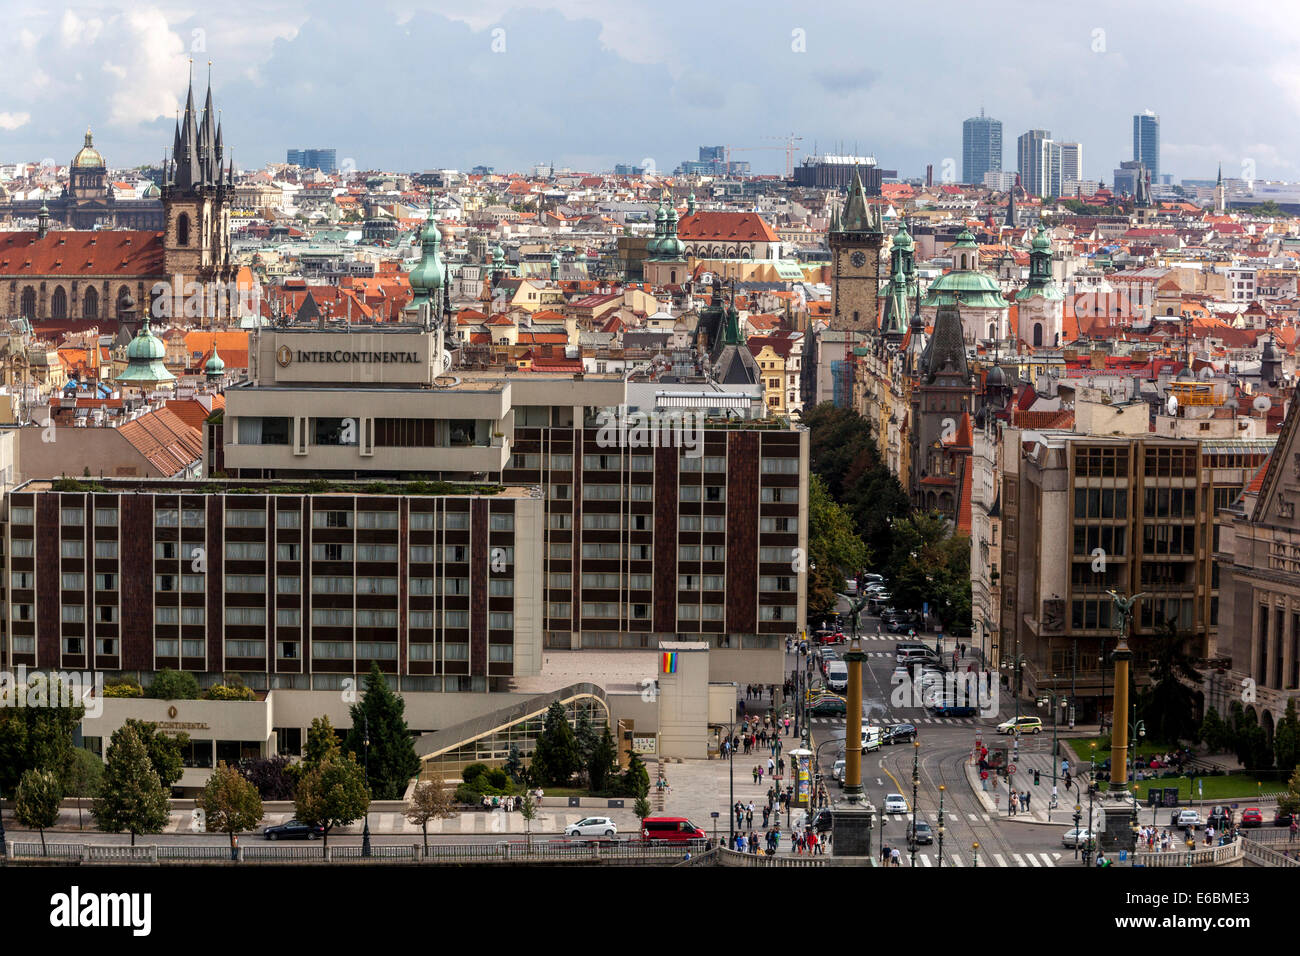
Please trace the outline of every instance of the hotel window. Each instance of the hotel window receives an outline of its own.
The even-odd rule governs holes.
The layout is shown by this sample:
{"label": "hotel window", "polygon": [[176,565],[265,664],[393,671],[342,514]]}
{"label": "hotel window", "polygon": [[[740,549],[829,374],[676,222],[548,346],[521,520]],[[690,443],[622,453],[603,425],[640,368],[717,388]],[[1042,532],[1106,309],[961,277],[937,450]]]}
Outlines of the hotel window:
{"label": "hotel window", "polygon": [[351,511],[318,511],[313,513],[311,525],[315,528],[351,528],[353,515]]}
{"label": "hotel window", "polygon": [[685,620],[695,621],[700,619],[700,606],[692,604],[684,604],[678,606],[678,619]]}
{"label": "hotel window", "polygon": [[468,530],[470,522],[470,515],[466,512],[448,512],[445,516],[444,525],[446,530]]}
{"label": "hotel window", "polygon": [[469,657],[469,645],[465,643],[455,643],[447,642],[443,648],[443,656],[444,660],[468,661]]}
{"label": "hotel window", "polygon": [[225,546],[225,557],[230,560],[255,560],[260,561],[265,560],[266,550],[265,544],[261,542],[227,542]]}
{"label": "hotel window", "polygon": [[617,530],[620,526],[620,516],[616,514],[589,514],[582,515],[582,525],[585,530]]}
{"label": "hotel window", "polygon": [[225,579],[225,587],[228,592],[245,593],[265,593],[265,575],[240,575],[226,574]]}
{"label": "hotel window", "polygon": [[713,515],[715,516],[703,516],[703,530],[707,532],[720,532],[725,531],[725,519],[721,516]]}
{"label": "hotel window", "polygon": [[631,574],[629,577],[628,587],[634,589],[650,589],[652,586],[652,576],[648,574]]}
{"label": "hotel window", "polygon": [[332,627],[351,627],[353,622],[353,614],[352,609],[344,608],[313,608],[311,618],[313,626]]}
{"label": "hotel window", "polygon": [[83,508],[68,508],[64,507],[61,512],[62,524],[79,526],[84,524],[84,519],[85,513]]}
{"label": "hotel window", "polygon": [[277,545],[277,559],[283,561],[296,561],[300,560],[300,545],[296,543],[281,543]]}
{"label": "hotel window", "polygon": [[169,574],[155,575],[155,591],[170,592],[177,590],[177,576]]}
{"label": "hotel window", "polygon": [[704,500],[708,502],[720,502],[725,501],[725,489],[720,486],[704,486]]}
{"label": "hotel window", "polygon": [[760,518],[760,532],[769,532],[783,533],[795,530],[791,527],[791,523],[796,519],[786,517],[774,518],[768,517]]}
{"label": "hotel window", "polygon": [[392,628],[398,625],[398,614],[396,610],[386,610],[358,609],[356,613],[356,623],[358,627],[385,627]]}
{"label": "hotel window", "polygon": [[701,459],[703,464],[703,470],[706,472],[721,473],[726,471],[726,458],[723,456],[707,456]]}
{"label": "hotel window", "polygon": [[491,612],[489,615],[489,621],[488,625],[490,629],[513,629],[513,613],[509,612]]}
{"label": "hotel window", "polygon": [[338,576],[312,576],[312,593],[353,594],[353,578]]}
{"label": "hotel window", "polygon": [[265,607],[227,607],[225,611],[225,623],[229,625],[264,626],[266,622]]}
{"label": "hotel window", "polygon": [[394,511],[363,511],[358,513],[358,527],[364,529],[396,529],[398,525],[398,513]]}
{"label": "hotel window", "polygon": [[397,577],[357,577],[356,582],[356,594],[384,594],[389,595],[398,593]]}
{"label": "hotel window", "polygon": [[409,614],[409,626],[412,628],[432,628],[434,624],[432,611],[411,611]]}
{"label": "hotel window", "polygon": [[469,578],[453,577],[454,578],[438,579],[438,593],[444,593],[449,595],[464,596],[470,593]]}
{"label": "hotel window", "polygon": [[117,652],[117,641],[114,639],[97,639],[95,643],[97,655],[106,656],[114,656]]}
{"label": "hotel window", "polygon": [[490,530],[495,531],[514,531],[514,516],[511,514],[492,514],[490,517]]}
{"label": "hotel window", "polygon": [[653,471],[653,456],[647,455],[631,455],[628,460],[629,464],[629,470],[636,471]]}
{"label": "hotel window", "polygon": [[286,660],[298,660],[300,652],[300,645],[298,642],[280,641],[277,644],[277,654],[278,658]]}
{"label": "hotel window", "polygon": [[[433,659],[433,651],[434,649],[432,644],[410,644],[408,647],[408,656],[410,660],[419,661],[427,661]],[[404,685],[411,678],[403,678]]]}
{"label": "hotel window", "polygon": [[411,545],[409,553],[410,561],[414,563],[432,563],[434,560],[434,547],[430,545]]}
{"label": "hotel window", "polygon": [[118,520],[118,513],[116,509],[106,508],[96,508],[94,512],[94,522],[97,527],[116,527]]}
{"label": "hotel window", "polygon": [[347,660],[353,657],[354,645],[349,641],[312,641],[312,657],[319,659],[336,659]]}
{"label": "hotel window", "polygon": [[606,573],[583,573],[581,579],[583,588],[598,588],[615,589],[620,586],[620,577],[618,574]]}
{"label": "hotel window", "polygon": [[181,623],[184,625],[203,625],[206,621],[206,612],[204,608],[198,607],[181,607]]}
{"label": "hotel window", "polygon": [[583,500],[620,500],[622,496],[622,486],[614,484],[588,484],[583,486]]}
{"label": "hotel window", "polygon": [[631,612],[631,618],[634,620],[649,620],[649,605],[645,604],[633,604],[630,606]]}
{"label": "hotel window", "polygon": [[113,591],[117,590],[117,574],[95,574],[95,589],[98,591]]}
{"label": "hotel window", "polygon": [[716,545],[708,545],[703,546],[701,556],[703,561],[724,561],[726,556],[726,550],[724,546]]}
{"label": "hotel window", "polygon": [[177,546],[175,542],[157,542],[155,545],[155,558],[167,560],[177,558]]}
{"label": "hotel window", "polygon": [[461,563],[467,561],[468,551],[468,547],[464,545],[447,545],[445,551],[445,561],[457,563]]}
{"label": "hotel window", "polygon": [[301,579],[296,576],[279,576],[276,580],[276,589],[278,594],[296,594],[301,592]]}
{"label": "hotel window", "polygon": [[761,464],[761,473],[766,474],[799,474],[799,458],[775,458],[763,457]]}
{"label": "hotel window", "polygon": [[651,560],[651,549],[650,545],[644,544],[635,544],[628,547],[628,557],[632,560]]}
{"label": "hotel window", "polygon": [[583,543],[582,548],[582,558],[615,560],[621,556],[621,547],[615,543]]}
{"label": "hotel window", "polygon": [[552,470],[571,471],[573,467],[573,454],[557,454],[553,453],[550,457],[550,467]]}
{"label": "hotel window", "polygon": [[514,582],[510,579],[492,579],[489,583],[489,593],[492,596],[507,597],[512,597],[514,593]]}
{"label": "hotel window", "polygon": [[155,526],[173,528],[179,526],[179,511],[176,509],[160,509],[155,512]]}
{"label": "hotel window", "polygon": [[431,578],[411,578],[409,581],[409,590],[412,595],[430,595],[434,594],[434,580]]}
{"label": "hotel window", "polygon": [[276,512],[276,524],[277,528],[286,529],[296,529],[301,527],[301,513],[297,511],[285,510]]}
{"label": "hotel window", "polygon": [[342,418],[311,418],[310,423],[312,439],[312,444],[320,446],[339,446],[356,444],[356,436],[357,424],[356,419]]}
{"label": "hotel window", "polygon": [[82,654],[84,646],[83,638],[79,637],[65,637],[62,639],[63,653],[68,654]]}
{"label": "hotel window", "polygon": [[795,608],[789,607],[765,605],[760,607],[760,612],[759,619],[762,621],[781,621],[794,619]]}
{"label": "hotel window", "polygon": [[[572,527],[572,518],[571,514],[557,512],[549,514],[549,527],[554,530],[570,530]],[[585,521],[587,516],[583,516]]]}
{"label": "hotel window", "polygon": [[11,576],[11,587],[18,589],[28,589],[34,586],[34,572],[20,572],[14,571]]}
{"label": "hotel window", "polygon": [[584,617],[599,618],[616,618],[620,616],[620,605],[611,603],[598,603],[584,603],[582,606],[582,613]]}
{"label": "hotel window", "polygon": [[516,453],[511,456],[509,467],[516,469],[524,469],[535,470],[541,468],[541,455],[529,453]]}
{"label": "hotel window", "polygon": [[244,658],[264,657],[265,653],[265,640],[226,640],[226,652],[229,657]]}
{"label": "hotel window", "polygon": [[596,454],[596,455],[583,455],[583,470],[619,470],[621,466],[621,455],[614,455]]}
{"label": "hotel window", "polygon": [[721,591],[725,589],[725,576],[721,575],[702,575],[702,590],[709,591]]}
{"label": "hotel window", "polygon": [[705,620],[724,620],[724,607],[721,605],[702,605],[702,618]]}
{"label": "hotel window", "polygon": [[243,527],[258,528],[265,527],[266,513],[262,510],[241,509],[226,511],[226,527]]}
{"label": "hotel window", "polygon": [[34,523],[34,509],[30,507],[19,507],[15,506],[10,509],[10,523],[18,525],[30,525]]}
{"label": "hotel window", "polygon": [[698,532],[701,528],[701,520],[699,516],[683,515],[679,517],[679,530],[686,532]]}
{"label": "hotel window", "polygon": [[571,604],[564,602],[553,602],[548,605],[548,616],[555,619],[568,619],[571,615]]}
{"label": "hotel window", "polygon": [[433,512],[411,512],[409,515],[409,528],[412,530],[433,530],[435,526],[434,521],[435,516]]}
{"label": "hotel window", "polygon": [[635,484],[628,486],[628,491],[627,500],[634,501],[647,501],[652,499],[653,495],[653,486],[648,484]]}
{"label": "hotel window", "polygon": [[334,543],[317,543],[312,545],[312,560],[327,561],[352,561],[353,549],[352,544]]}
{"label": "hotel window", "polygon": [[[97,558],[105,558],[116,559],[118,556],[118,545],[117,541],[95,541],[94,556]],[[14,555],[18,557],[18,553],[15,549]],[[15,541],[15,545],[19,542]]]}
{"label": "hotel window", "polygon": [[34,553],[34,545],[32,539],[22,539],[14,538],[11,544],[11,555],[14,557],[32,557]]}
{"label": "hotel window", "polygon": [[548,580],[548,587],[555,589],[570,589],[572,585],[572,575],[569,573],[550,573]]}
{"label": "hotel window", "polygon": [[118,610],[116,606],[108,605],[97,605],[95,611],[95,621],[99,623],[116,623],[118,619]]}
{"label": "hotel window", "polygon": [[570,542],[552,542],[549,546],[548,553],[549,559],[567,560],[572,558],[572,546]]}
{"label": "hotel window", "polygon": [[469,628],[469,611],[449,611],[445,611],[444,624],[445,628]]}
{"label": "hotel window", "polygon": [[700,584],[700,576],[687,574],[688,575],[679,575],[679,582],[678,589],[681,591],[692,592],[698,589]]}
{"label": "hotel window", "polygon": [[499,546],[492,548],[491,556],[493,573],[504,573],[502,566],[503,565],[507,568],[514,564],[514,546]]}
{"label": "hotel window", "polygon": [[178,642],[174,639],[161,639],[155,641],[155,655],[159,657],[174,657],[178,656]]}
{"label": "hotel window", "polygon": [[[33,609],[33,605],[29,604],[14,604],[12,607],[12,619],[15,621],[32,621],[34,618]],[[17,651],[17,646],[14,650]]]}
{"label": "hotel window", "polygon": [[238,445],[288,445],[290,440],[291,424],[289,417],[253,417],[241,416],[237,420]]}
{"label": "hotel window", "polygon": [[700,472],[702,469],[702,459],[688,456],[680,458],[679,467],[681,472]]}
{"label": "hotel window", "polygon": [[397,644],[390,642],[361,642],[356,645],[356,654],[358,658],[387,660],[395,660],[397,655]]}
{"label": "hotel window", "polygon": [[688,561],[698,561],[700,558],[700,550],[698,546],[691,545],[679,546],[679,560]]}
{"label": "hotel window", "polygon": [[200,509],[184,509],[181,514],[181,522],[183,527],[192,528],[204,527],[206,523],[206,515],[204,511]]}
{"label": "hotel window", "polygon": [[378,545],[357,545],[357,560],[369,562],[397,562],[397,545]]}
{"label": "hotel window", "polygon": [[200,593],[205,590],[206,582],[204,575],[198,574],[184,574],[180,576],[181,591],[185,592],[194,593]]}
{"label": "hotel window", "polygon": [[81,573],[63,573],[61,576],[61,586],[63,590],[80,590],[84,589],[85,576]]}
{"label": "hotel window", "polygon": [[61,619],[63,623],[84,623],[85,619],[85,607],[82,605],[64,605],[61,609]]}
{"label": "hotel window", "polygon": [[488,660],[496,662],[513,662],[513,646],[508,644],[490,644],[488,647],[489,655]]}
{"label": "hotel window", "polygon": [[84,541],[78,540],[63,540],[61,543],[61,555],[65,558],[80,558],[84,557],[85,551]]}
{"label": "hotel window", "polygon": [[790,577],[765,576],[760,578],[759,590],[764,591],[773,591],[790,592],[794,590],[795,579]]}
{"label": "hotel window", "polygon": [[175,607],[164,607],[155,607],[155,623],[163,625],[173,625],[179,623],[179,608]]}
{"label": "hotel window", "polygon": [[697,485],[682,485],[679,490],[679,500],[684,501],[700,501],[702,496],[701,487]]}
{"label": "hotel window", "polygon": [[551,498],[559,500],[568,500],[572,498],[572,485],[568,484],[551,484]]}

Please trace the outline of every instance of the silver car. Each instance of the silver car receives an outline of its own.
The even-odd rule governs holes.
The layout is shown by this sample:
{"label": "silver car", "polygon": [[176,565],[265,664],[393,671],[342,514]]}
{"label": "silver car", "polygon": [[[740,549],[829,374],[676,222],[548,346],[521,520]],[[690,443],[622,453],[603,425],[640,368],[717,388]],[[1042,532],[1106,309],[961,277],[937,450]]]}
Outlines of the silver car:
{"label": "silver car", "polygon": [[588,817],[566,827],[565,835],[570,837],[579,836],[599,836],[612,837],[617,834],[617,827],[609,817]]}

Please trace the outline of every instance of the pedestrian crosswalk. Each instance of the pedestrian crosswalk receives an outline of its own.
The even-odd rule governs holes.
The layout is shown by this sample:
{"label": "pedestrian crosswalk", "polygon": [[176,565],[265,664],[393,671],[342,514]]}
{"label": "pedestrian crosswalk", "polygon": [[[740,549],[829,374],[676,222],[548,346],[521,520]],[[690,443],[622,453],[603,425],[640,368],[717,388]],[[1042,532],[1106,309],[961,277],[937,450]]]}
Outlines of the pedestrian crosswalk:
{"label": "pedestrian crosswalk", "polygon": [[[1048,852],[1013,854],[1011,863],[1001,854],[991,854],[981,853],[977,860],[973,857],[966,859],[961,853],[945,851],[944,858],[941,865],[937,848],[931,846],[925,851],[917,850],[915,866],[923,868],[952,867],[966,867],[970,866],[1006,868],[1010,867],[1031,868],[1055,867],[1062,854]],[[909,865],[911,860],[911,852],[901,848],[901,865]]]}
{"label": "pedestrian crosswalk", "polygon": [[[887,726],[895,724],[956,724],[967,725],[973,723],[978,719],[974,717],[960,718],[941,717],[887,718],[872,716],[866,720],[874,725]],[[845,722],[845,717],[840,716],[836,717],[811,717],[813,724],[828,725],[839,725]]]}

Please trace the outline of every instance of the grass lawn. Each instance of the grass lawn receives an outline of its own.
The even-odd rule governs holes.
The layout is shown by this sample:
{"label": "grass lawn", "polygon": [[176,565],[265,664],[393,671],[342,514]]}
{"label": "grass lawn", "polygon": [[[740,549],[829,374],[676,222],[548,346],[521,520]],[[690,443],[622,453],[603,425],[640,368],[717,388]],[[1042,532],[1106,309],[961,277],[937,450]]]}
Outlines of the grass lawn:
{"label": "grass lawn", "polygon": [[1203,788],[1193,791],[1191,780],[1186,777],[1168,778],[1135,782],[1132,787],[1141,802],[1145,802],[1148,787],[1178,787],[1180,800],[1200,799],[1209,800],[1227,800],[1238,799],[1248,801],[1255,798],[1286,791],[1285,782],[1263,780],[1261,788],[1259,777],[1242,773],[1194,778]]}
{"label": "grass lawn", "polygon": [[558,787],[543,787],[544,797],[587,797],[591,795],[586,788]]}
{"label": "grass lawn", "polygon": [[[1074,751],[1077,758],[1085,762],[1092,759],[1090,744],[1099,743],[1095,758],[1098,763],[1102,762],[1110,757],[1110,749],[1101,750],[1100,743],[1101,738],[1072,738],[1066,741]],[[1144,743],[1138,746],[1138,756],[1152,756],[1166,753],[1180,748],[1168,744],[1150,743]]]}

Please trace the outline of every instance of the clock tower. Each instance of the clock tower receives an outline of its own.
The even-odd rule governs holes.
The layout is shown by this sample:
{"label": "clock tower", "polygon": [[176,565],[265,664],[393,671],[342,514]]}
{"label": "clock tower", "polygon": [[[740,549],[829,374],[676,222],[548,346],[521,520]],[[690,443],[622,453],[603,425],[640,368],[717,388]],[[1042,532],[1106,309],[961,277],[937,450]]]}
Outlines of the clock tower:
{"label": "clock tower", "polygon": [[882,222],[878,208],[868,205],[860,176],[855,168],[844,212],[833,217],[828,237],[832,258],[832,313],[830,329],[837,332],[858,333],[874,332],[877,326],[879,287],[879,262],[884,236]]}

